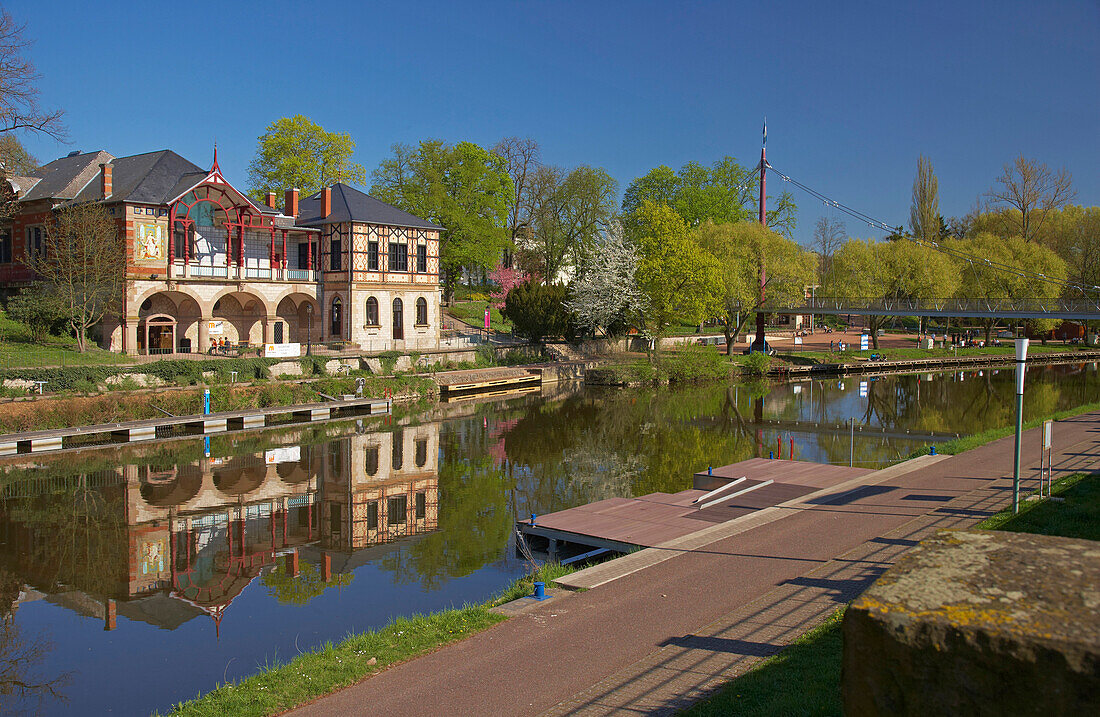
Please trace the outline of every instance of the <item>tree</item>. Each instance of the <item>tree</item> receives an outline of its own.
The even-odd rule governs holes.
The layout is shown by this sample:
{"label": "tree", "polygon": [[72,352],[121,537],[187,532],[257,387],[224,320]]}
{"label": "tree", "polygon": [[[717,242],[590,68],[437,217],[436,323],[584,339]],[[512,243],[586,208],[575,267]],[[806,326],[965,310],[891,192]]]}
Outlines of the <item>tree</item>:
{"label": "tree", "polygon": [[[974,259],[961,258],[957,260],[957,271],[961,279],[959,295],[964,298],[985,300],[992,304],[995,300],[1042,299],[1057,299],[1062,289],[1060,282],[1066,279],[1066,265],[1051,249],[1018,237],[999,237],[989,233],[982,233],[963,240],[946,240],[943,246]],[[997,319],[980,319],[985,329],[986,341],[990,340]],[[1059,321],[1044,319],[1033,323],[1040,330],[1048,330],[1054,327]],[[1036,274],[1042,274],[1052,281],[1045,280]],[[996,262],[987,262],[985,257]]]}
{"label": "tree", "polygon": [[996,179],[998,185],[985,194],[995,207],[1007,208],[1019,212],[1017,234],[1026,241],[1033,241],[1041,230],[1050,212],[1068,204],[1077,195],[1072,185],[1072,176],[1064,167],[1055,173],[1045,164],[1025,158],[1021,154],[1013,163],[1004,165],[1001,176]]}
{"label": "tree", "polygon": [[[741,165],[733,157],[725,156],[707,168],[695,162],[689,162],[676,171],[663,165],[632,181],[625,192],[622,209],[628,233],[633,235],[635,215],[645,201],[670,206],[690,228],[709,220],[717,224],[747,220],[756,215],[759,177],[751,177],[754,171]],[[794,229],[796,207],[789,193],[783,191],[767,214],[768,226],[788,236]]]}
{"label": "tree", "polygon": [[26,325],[29,329],[32,342],[41,343],[52,330],[65,320],[64,308],[56,294],[40,283],[31,287],[23,289],[18,295],[12,297],[7,301],[6,312],[12,319]]}
{"label": "tree", "polygon": [[[814,256],[792,241],[754,222],[746,222],[718,225],[708,222],[696,229],[697,242],[714,257],[718,281],[715,286],[718,309],[724,321],[727,355],[731,354],[733,346],[744,325],[764,304],[789,305],[804,300],[807,286],[814,281]],[[761,276],[763,272],[765,301],[761,302]]]}
{"label": "tree", "polygon": [[521,264],[529,273],[543,277],[544,281],[553,282],[563,278],[561,274],[573,272],[581,268],[585,247],[594,241],[613,213],[617,184],[603,169],[583,165],[570,171],[550,166],[539,167],[532,181],[531,202],[531,229],[517,247],[517,256]]}
{"label": "tree", "polygon": [[47,110],[39,104],[40,91],[37,84],[40,77],[32,63],[23,57],[31,43],[22,36],[25,26],[17,24],[7,10],[0,10],[0,132],[24,131],[45,134],[57,140],[65,139],[66,131],[62,122],[63,110]]}
{"label": "tree", "polygon": [[354,573],[334,573],[327,582],[322,579],[321,571],[316,565],[302,561],[297,575],[292,575],[286,571],[285,566],[279,565],[261,577],[261,583],[268,588],[269,595],[275,598],[280,605],[306,605],[314,598],[322,594],[331,587],[344,587],[350,584],[355,577]]}
{"label": "tree", "polygon": [[281,192],[288,188],[297,188],[308,195],[337,182],[360,184],[365,181],[365,171],[362,165],[350,161],[356,145],[348,133],[329,132],[306,116],[300,114],[289,118],[283,117],[270,124],[258,140],[257,151],[248,168],[250,194],[260,200],[269,192]]}
{"label": "tree", "polygon": [[87,351],[87,330],[100,322],[105,315],[118,310],[123,296],[127,253],[116,221],[101,204],[82,204],[59,208],[47,225],[43,254],[31,257],[29,263],[41,282],[61,303],[64,316],[76,335],[79,352]]}
{"label": "tree", "polygon": [[505,299],[510,290],[517,285],[528,281],[531,277],[523,271],[507,266],[502,263],[489,272],[489,278],[496,287],[490,294],[491,305],[499,310],[504,307]]}
{"label": "tree", "polygon": [[538,341],[546,337],[560,336],[570,339],[574,336],[573,323],[565,304],[568,297],[568,292],[565,286],[560,284],[539,284],[532,281],[515,286],[507,295],[502,315],[513,322],[516,333],[533,341]]}
{"label": "tree", "polygon": [[638,251],[625,237],[621,224],[613,220],[606,230],[588,249],[588,256],[585,260],[586,271],[573,282],[566,308],[575,315],[578,325],[593,332],[602,329],[609,335],[617,334],[630,326],[640,327],[644,313],[644,300],[636,276],[639,264]]}
{"label": "tree", "polygon": [[941,235],[942,219],[939,214],[938,201],[938,180],[929,159],[921,155],[918,160],[917,174],[913,184],[912,201],[910,216],[910,229],[913,236],[923,241],[932,242],[937,241]]}
{"label": "tree", "polygon": [[[959,285],[959,274],[956,266],[946,255],[907,239],[886,242],[866,241],[851,238],[834,256],[829,282],[837,296],[851,300],[869,300],[887,301],[897,299],[923,300],[954,295]],[[873,348],[878,349],[878,330],[889,316],[867,316]]]}
{"label": "tree", "polygon": [[503,158],[469,141],[450,145],[438,140],[424,140],[415,148],[399,144],[393,146],[393,156],[383,161],[372,174],[372,195],[442,226],[440,241],[443,286],[446,300],[450,300],[463,267],[477,267],[488,269],[496,265],[508,241],[507,226],[509,204],[514,196],[514,187]]}
{"label": "tree", "polygon": [[513,137],[502,138],[491,151],[505,160],[506,169],[513,182],[514,194],[509,207],[508,220],[508,230],[511,243],[514,248],[519,237],[531,224],[532,198],[532,182],[535,172],[541,166],[539,144],[531,138]]}
{"label": "tree", "polygon": [[842,221],[823,216],[816,221],[813,235],[812,248],[818,255],[818,283],[824,286],[826,277],[829,273],[832,256],[847,238],[847,233],[845,225]]}
{"label": "tree", "polygon": [[39,167],[37,159],[27,151],[13,134],[0,134],[0,166],[6,176],[28,176],[36,171]]}
{"label": "tree", "polygon": [[645,200],[635,211],[636,226],[639,237],[638,246],[641,257],[636,275],[644,300],[644,326],[640,327],[652,338],[659,339],[666,329],[675,322],[691,324],[701,322],[716,306],[714,289],[719,282],[717,260],[697,243],[686,223],[672,208]]}

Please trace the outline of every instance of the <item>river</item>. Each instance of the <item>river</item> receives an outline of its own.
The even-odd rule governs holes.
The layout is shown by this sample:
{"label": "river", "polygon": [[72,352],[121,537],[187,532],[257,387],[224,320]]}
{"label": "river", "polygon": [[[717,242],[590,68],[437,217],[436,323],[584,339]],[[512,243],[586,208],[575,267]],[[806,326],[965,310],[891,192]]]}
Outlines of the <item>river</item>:
{"label": "river", "polygon": [[[515,517],[541,514],[608,497],[685,490],[696,471],[778,451],[806,460],[880,468],[949,438],[1013,423],[1013,369],[852,377],[774,384],[711,385],[664,390],[623,390],[564,385],[522,396],[398,410],[394,416],[272,429],[214,438],[207,457],[203,438],[191,438],[4,460],[0,468],[0,711],[39,714],[149,714],[331,640],[382,625],[396,617],[484,600],[526,571],[512,541]],[[1100,376],[1094,363],[1030,368],[1024,410],[1032,417],[1100,400]],[[285,557],[297,550],[297,571]]]}

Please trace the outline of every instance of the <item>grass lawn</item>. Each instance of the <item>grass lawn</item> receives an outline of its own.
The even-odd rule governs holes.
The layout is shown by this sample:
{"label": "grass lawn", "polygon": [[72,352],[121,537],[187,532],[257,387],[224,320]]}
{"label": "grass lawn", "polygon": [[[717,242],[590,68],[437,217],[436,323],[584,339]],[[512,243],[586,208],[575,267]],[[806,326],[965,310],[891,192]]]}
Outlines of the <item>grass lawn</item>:
{"label": "grass lawn", "polygon": [[[479,329],[484,327],[484,311],[490,302],[483,300],[456,302],[451,306],[444,309],[445,313],[449,314]],[[492,308],[490,314],[490,326],[491,330],[503,333],[510,333],[512,329],[512,323],[500,315],[500,310]]]}
{"label": "grass lawn", "polygon": [[508,618],[491,612],[490,608],[532,593],[534,580],[549,582],[574,571],[574,567],[547,563],[536,574],[516,581],[495,597],[484,603],[430,614],[398,619],[378,630],[350,636],[338,644],[327,642],[319,649],[301,654],[288,662],[275,660],[263,666],[258,674],[234,683],[227,683],[198,698],[176,705],[169,714],[192,717],[209,717],[225,715],[269,715],[281,712],[354,683],[387,667],[435,650],[489,628]]}
{"label": "grass lawn", "polygon": [[67,336],[63,337],[51,335],[47,336],[43,343],[32,342],[30,331],[24,324],[17,322],[0,312],[0,369],[13,368],[28,368],[50,366],[64,366],[125,363],[132,360],[127,357],[97,348],[90,345],[86,353],[82,354],[77,350],[75,338]]}
{"label": "grass lawn", "polygon": [[[748,673],[731,681],[718,693],[687,710],[685,714],[697,717],[708,715],[751,715],[755,717],[795,715],[843,715],[840,688],[842,649],[841,622],[844,608],[834,613],[823,623],[798,639],[780,653],[761,662]],[[977,528],[1049,535],[1096,540],[1100,539],[1100,474],[1074,474],[1055,482],[1052,491],[1053,495],[1064,498],[1064,502],[1042,501],[1022,501],[1020,514],[1013,515],[1010,507],[978,524]]]}

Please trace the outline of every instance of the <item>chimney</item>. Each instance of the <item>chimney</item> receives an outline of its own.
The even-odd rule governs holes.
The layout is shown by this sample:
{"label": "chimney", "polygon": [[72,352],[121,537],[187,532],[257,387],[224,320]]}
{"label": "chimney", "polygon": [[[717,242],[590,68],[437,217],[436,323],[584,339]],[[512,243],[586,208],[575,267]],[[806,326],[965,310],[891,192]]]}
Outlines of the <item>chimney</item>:
{"label": "chimney", "polygon": [[265,202],[266,206],[273,209],[276,207],[276,194],[273,192],[266,192]]}
{"label": "chimney", "polygon": [[105,199],[111,196],[113,192],[113,165],[109,163],[99,164],[101,172],[101,182],[102,198]]}
{"label": "chimney", "polygon": [[296,188],[285,190],[284,201],[284,214],[291,217],[297,217],[298,213],[299,190]]}
{"label": "chimney", "polygon": [[320,218],[327,218],[331,213],[331,188],[326,187],[321,190],[320,198],[321,200],[321,207]]}

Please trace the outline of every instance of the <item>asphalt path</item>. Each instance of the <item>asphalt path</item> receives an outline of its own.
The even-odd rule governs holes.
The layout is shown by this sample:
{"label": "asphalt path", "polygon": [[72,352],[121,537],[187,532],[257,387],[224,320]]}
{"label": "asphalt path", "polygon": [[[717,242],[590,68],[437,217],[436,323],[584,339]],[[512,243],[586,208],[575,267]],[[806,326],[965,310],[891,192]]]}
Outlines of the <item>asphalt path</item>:
{"label": "asphalt path", "polygon": [[[1012,437],[858,490],[845,490],[780,519],[680,555],[591,590],[547,602],[471,638],[387,670],[292,712],[296,715],[561,714],[665,713],[679,709],[713,688],[717,677],[739,674],[821,620],[825,614],[855,597],[919,538],[941,527],[968,527],[994,512],[1011,498]],[[1091,469],[1100,463],[1100,413],[1059,422],[1055,429],[1054,474]],[[1037,428],[1025,434],[1025,476],[1037,476],[1039,435]],[[729,636],[755,634],[752,640]]]}

